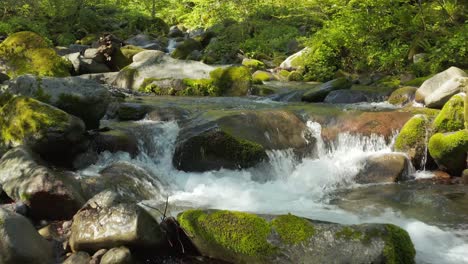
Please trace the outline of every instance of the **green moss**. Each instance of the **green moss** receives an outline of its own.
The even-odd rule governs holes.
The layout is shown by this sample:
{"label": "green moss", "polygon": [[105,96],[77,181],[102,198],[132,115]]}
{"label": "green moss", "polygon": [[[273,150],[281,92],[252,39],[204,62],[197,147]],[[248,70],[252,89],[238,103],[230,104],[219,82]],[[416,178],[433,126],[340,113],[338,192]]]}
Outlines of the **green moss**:
{"label": "green moss", "polygon": [[121,48],[122,55],[123,54],[127,59],[132,60],[134,55],[138,54],[140,52],[146,50],[144,49],[136,46],[130,45],[128,45]]}
{"label": "green moss", "polygon": [[43,38],[39,35],[33,32],[27,31],[21,31],[23,32],[19,32],[12,34],[6,39],[2,42],[2,46],[9,47],[24,47],[25,49],[48,48],[52,47],[51,46],[46,39]]}
{"label": "green moss", "polygon": [[335,236],[339,239],[352,240],[360,240],[364,239],[363,233],[354,229],[350,227],[345,227],[338,232],[337,232]]}
{"label": "green moss", "polygon": [[[4,42],[0,44],[0,57],[4,58],[6,62],[7,73],[10,77],[14,77],[25,74],[34,74],[40,76],[47,76],[62,77],[69,76],[72,66],[70,62],[58,56],[54,50],[48,46],[47,41],[36,34],[31,32],[20,32],[11,35]],[[31,41],[37,43],[28,43]]]}
{"label": "green moss", "polygon": [[265,69],[265,64],[262,62],[258,60],[252,59],[245,59],[242,61],[242,65],[248,68],[253,72],[257,70]]}
{"label": "green moss", "polygon": [[250,71],[247,67],[243,66],[233,66],[225,68],[219,68],[211,72],[210,76],[213,82],[213,84],[219,88],[222,95],[235,96],[243,96],[247,95],[252,84],[252,77]]}
{"label": "green moss", "polygon": [[446,171],[455,176],[461,175],[462,171],[466,168],[466,162],[468,146],[468,130],[464,129],[457,132],[444,134],[440,133],[435,134],[430,138],[428,146],[429,152],[441,169]]}
{"label": "green moss", "polygon": [[417,115],[410,119],[403,127],[396,139],[395,144],[395,150],[400,151],[406,151],[411,148],[424,148],[426,133],[428,122],[427,117],[423,115]]}
{"label": "green moss", "polygon": [[279,73],[280,78],[283,78],[281,79],[287,80],[288,76],[289,76],[290,72],[286,70],[281,70]]}
{"label": "green moss", "polygon": [[415,258],[416,252],[413,244],[409,235],[406,231],[399,227],[391,224],[385,225],[386,231],[384,253],[385,263],[392,264],[411,264],[415,263]]}
{"label": "green moss", "polygon": [[464,97],[460,95],[455,95],[446,103],[440,112],[437,116],[433,123],[433,130],[435,133],[440,132],[440,133],[449,132],[460,130],[464,128]]}
{"label": "green moss", "polygon": [[51,99],[51,95],[47,94],[39,85],[39,87],[36,92],[34,96],[34,98],[40,101],[45,103],[49,103]]}
{"label": "green moss", "polygon": [[46,133],[53,131],[64,131],[67,127],[69,123],[69,116],[64,112],[56,108],[33,99],[25,97],[15,97],[0,109],[0,117],[1,137],[6,144],[15,146],[23,143],[31,138],[37,138]]}
{"label": "green moss", "polygon": [[404,85],[418,87],[422,85],[425,81],[434,76],[432,75],[430,75],[428,76],[416,78],[407,82],[403,83]]}
{"label": "green moss", "polygon": [[315,230],[313,224],[307,220],[303,218],[289,214],[287,215],[282,215],[275,218],[271,223],[271,224],[279,235],[281,239],[284,243],[291,244],[298,244],[306,241],[310,238],[315,234]]}
{"label": "green moss", "polygon": [[275,247],[268,243],[267,239],[270,234],[271,230],[270,224],[262,218],[252,214],[240,212],[222,211],[218,211],[207,213],[200,210],[189,210],[179,215],[178,220],[182,228],[192,236],[199,237],[205,240],[223,247],[236,253],[254,257],[259,257],[272,255],[275,251]]}
{"label": "green moss", "polygon": [[389,103],[395,105],[403,105],[411,101],[415,94],[417,89],[414,87],[403,87],[394,91],[391,95],[388,100]]}
{"label": "green moss", "polygon": [[270,74],[267,72],[262,71],[258,71],[253,74],[253,79],[254,83],[258,83],[258,84],[262,83],[266,81],[270,81]]}
{"label": "green moss", "polygon": [[288,81],[303,81],[303,76],[300,72],[296,71],[294,71],[290,73],[288,77]]}
{"label": "green moss", "polygon": [[394,89],[397,89],[401,83],[400,78],[396,76],[387,76],[374,83],[374,86],[380,87],[378,86],[386,87]]}

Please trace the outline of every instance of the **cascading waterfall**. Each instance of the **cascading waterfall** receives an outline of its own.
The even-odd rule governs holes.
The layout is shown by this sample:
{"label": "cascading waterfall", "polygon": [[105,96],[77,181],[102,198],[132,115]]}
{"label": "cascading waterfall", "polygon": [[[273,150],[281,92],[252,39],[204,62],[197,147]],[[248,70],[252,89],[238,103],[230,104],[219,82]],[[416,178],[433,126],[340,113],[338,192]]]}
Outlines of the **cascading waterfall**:
{"label": "cascading waterfall", "polygon": [[268,152],[269,162],[250,169],[236,171],[228,170],[213,171],[201,173],[193,173],[178,171],[172,165],[172,158],[179,129],[176,122],[139,121],[137,128],[134,132],[140,140],[141,154],[132,160],[128,154],[119,153],[115,154],[103,153],[96,164],[82,171],[82,175],[96,175],[99,170],[115,162],[126,161],[152,172],[165,184],[170,203],[179,206],[224,209],[276,214],[292,213],[313,219],[348,224],[357,224],[368,222],[397,224],[408,231],[416,247],[418,263],[468,263],[468,233],[464,237],[455,236],[453,230],[443,230],[438,227],[429,225],[417,220],[405,218],[397,209],[386,208],[378,215],[368,213],[364,210],[358,213],[347,211],[329,203],[337,189],[359,186],[352,179],[361,169],[367,156],[377,153],[390,153],[391,148],[384,138],[376,136],[364,137],[347,134],[339,135],[334,143],[324,143],[321,138],[321,128],[319,124],[311,121],[307,123],[311,133],[318,139],[318,158],[304,158],[299,161],[295,159],[292,150],[276,150]]}

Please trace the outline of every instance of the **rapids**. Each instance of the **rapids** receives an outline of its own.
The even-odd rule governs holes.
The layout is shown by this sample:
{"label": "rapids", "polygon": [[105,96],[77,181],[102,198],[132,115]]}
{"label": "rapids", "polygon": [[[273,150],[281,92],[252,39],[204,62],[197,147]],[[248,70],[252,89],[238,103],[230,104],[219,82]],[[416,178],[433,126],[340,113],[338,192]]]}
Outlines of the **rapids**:
{"label": "rapids", "polygon": [[[224,170],[201,173],[189,173],[176,170],[172,165],[172,157],[180,128],[176,122],[137,121],[133,129],[139,140],[141,153],[132,160],[128,154],[120,153],[102,153],[97,163],[80,172],[82,177],[93,177],[102,169],[115,162],[126,161],[149,171],[162,181],[172,209],[171,214],[175,215],[182,210],[196,207],[247,211],[259,213],[280,214],[291,213],[317,220],[336,222],[344,224],[355,224],[371,222],[378,223],[392,223],[400,226],[408,231],[415,245],[417,253],[416,259],[417,263],[468,263],[468,223],[463,221],[450,225],[435,221],[429,223],[405,213],[408,209],[365,200],[345,201],[352,204],[354,209],[340,205],[342,190],[354,190],[368,186],[355,184],[353,179],[362,167],[366,156],[375,153],[390,153],[392,142],[388,143],[381,137],[376,136],[366,137],[355,136],[341,133],[333,143],[326,143],[321,140],[321,125],[309,120],[308,127],[318,140],[318,158],[305,158],[299,161],[293,158],[292,151],[269,151],[270,161],[254,168],[245,170]],[[425,172],[417,172],[416,177],[431,177]],[[162,201],[148,201],[158,203]]]}

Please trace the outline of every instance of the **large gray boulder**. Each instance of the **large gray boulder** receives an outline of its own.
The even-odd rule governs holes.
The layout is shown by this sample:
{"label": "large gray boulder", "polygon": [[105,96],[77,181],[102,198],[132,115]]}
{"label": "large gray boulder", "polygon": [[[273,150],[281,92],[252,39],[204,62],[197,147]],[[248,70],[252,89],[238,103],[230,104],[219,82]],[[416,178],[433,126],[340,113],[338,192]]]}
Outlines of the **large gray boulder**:
{"label": "large gray boulder", "polygon": [[194,79],[205,79],[210,78],[209,73],[215,69],[215,68],[200,62],[179,60],[172,58],[163,52],[159,51],[150,50],[138,53],[133,58],[133,63],[121,70],[116,79],[114,85],[122,89],[129,89],[138,90],[146,79],[183,79],[187,78]]}
{"label": "large gray boulder", "polygon": [[[69,243],[73,251],[84,251],[93,253],[103,248],[108,249],[123,246],[145,250],[157,250],[165,240],[164,236],[156,220],[144,210],[133,202],[125,202],[126,198],[111,197],[103,198],[100,193],[96,197],[92,199],[74,216]],[[108,193],[112,196],[112,193]]]}
{"label": "large gray boulder", "polygon": [[294,54],[289,57],[284,61],[280,64],[280,68],[285,69],[296,69],[304,66],[305,65],[303,57],[306,53],[310,51],[310,49],[308,48],[304,48],[304,49]]}
{"label": "large gray boulder", "polygon": [[6,194],[15,201],[25,203],[30,209],[31,216],[35,219],[42,219],[57,220],[70,219],[79,209],[83,205],[85,201],[82,195],[79,183],[71,174],[53,171],[45,166],[39,158],[29,149],[25,147],[18,147],[7,152],[0,160],[0,182]]}
{"label": "large gray boulder", "polygon": [[105,114],[111,98],[110,93],[106,87],[94,81],[78,77],[55,78],[43,77],[38,77],[31,75],[24,75],[8,82],[6,87],[4,87],[4,92],[8,92],[12,94],[21,95],[35,98],[39,100],[57,107],[68,113],[76,116],[82,119],[85,123],[88,129],[98,128],[100,120]]}
{"label": "large gray boulder", "polygon": [[375,154],[368,157],[365,161],[363,169],[359,172],[355,179],[357,183],[365,184],[372,183],[391,183],[406,180],[410,178],[411,168],[410,162],[408,158],[405,154],[399,153],[388,153],[384,154]]}
{"label": "large gray boulder", "polygon": [[451,67],[443,72],[437,74],[424,82],[419,88],[416,93],[416,98],[415,96],[416,101],[420,102],[424,102],[426,97],[430,95],[440,88],[446,82],[453,78],[462,77],[468,77],[467,73],[460,69],[455,67]]}
{"label": "large gray boulder", "polygon": [[45,239],[42,238],[28,219],[20,215],[0,208],[0,263],[5,264],[19,264],[54,263],[53,260],[52,248]]}
{"label": "large gray boulder", "polygon": [[461,92],[464,92],[467,87],[468,89],[468,77],[457,77],[446,81],[436,90],[432,93],[425,97],[424,102],[427,107],[432,108],[436,108],[441,109],[449,100],[453,96]]}
{"label": "large gray boulder", "polygon": [[111,72],[110,68],[105,64],[101,62],[101,63],[97,62],[93,59],[87,58],[82,57],[80,53],[72,53],[64,56],[64,58],[70,61],[71,62],[76,73],[80,75],[83,74],[87,74],[102,73]]}
{"label": "large gray boulder", "polygon": [[208,210],[190,210],[179,214],[178,221],[203,256],[207,256],[233,263],[414,263],[415,251],[412,241],[406,231],[394,225],[388,224],[365,224],[348,226],[332,223],[312,220],[291,215],[258,215],[240,212]]}

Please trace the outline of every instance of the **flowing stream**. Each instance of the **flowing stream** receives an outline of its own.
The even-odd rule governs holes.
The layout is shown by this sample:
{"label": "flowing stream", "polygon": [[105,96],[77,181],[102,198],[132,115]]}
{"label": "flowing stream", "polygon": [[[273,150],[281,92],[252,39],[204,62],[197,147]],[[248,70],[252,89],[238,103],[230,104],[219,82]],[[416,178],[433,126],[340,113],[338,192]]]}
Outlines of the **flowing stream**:
{"label": "flowing stream", "polygon": [[[141,154],[132,160],[128,154],[119,153],[115,154],[103,153],[97,163],[81,172],[84,176],[94,176],[103,168],[115,162],[126,161],[150,171],[162,180],[169,199],[169,203],[185,208],[210,208],[236,210],[275,214],[291,213],[317,220],[336,222],[344,224],[357,224],[369,222],[378,223],[392,223],[400,226],[409,232],[417,251],[417,263],[468,263],[468,223],[459,222],[448,226],[441,222],[428,223],[413,217],[409,217],[399,208],[358,201],[354,204],[358,209],[345,209],[334,201],[340,196],[338,190],[352,190],[367,187],[354,183],[353,178],[363,166],[365,158],[370,154],[391,152],[390,145],[381,137],[363,137],[340,134],[334,144],[326,144],[318,139],[319,159],[306,158],[300,161],[294,159],[291,151],[269,151],[270,161],[255,168],[237,171],[224,170],[201,173],[188,173],[176,170],[172,165],[172,157],[179,128],[177,122],[138,121],[134,132],[140,140]],[[312,133],[320,139],[321,126],[309,120],[308,126]]]}

